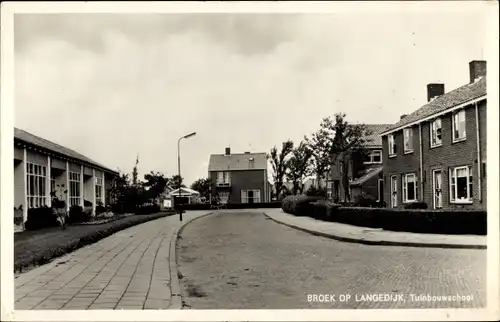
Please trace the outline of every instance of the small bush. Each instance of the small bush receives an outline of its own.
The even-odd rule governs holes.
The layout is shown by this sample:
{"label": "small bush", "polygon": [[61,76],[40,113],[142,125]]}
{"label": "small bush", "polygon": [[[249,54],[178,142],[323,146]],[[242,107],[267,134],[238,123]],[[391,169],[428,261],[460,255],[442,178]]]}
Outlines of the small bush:
{"label": "small bush", "polygon": [[91,215],[92,214],[87,211],[83,211],[83,207],[75,205],[70,207],[69,215],[67,219],[68,223],[76,223],[87,222],[91,220]]}
{"label": "small bush", "polygon": [[54,215],[51,208],[44,206],[45,207],[33,208],[28,209],[28,220],[26,221],[25,228],[27,230],[34,230],[46,228],[59,226],[56,215]]}
{"label": "small bush", "polygon": [[408,204],[403,207],[406,209],[428,209],[428,207],[427,203],[423,202],[415,202]]}
{"label": "small bush", "polygon": [[354,197],[354,206],[359,207],[377,207],[381,204],[376,200],[376,198],[372,196],[365,193],[362,193]]}
{"label": "small bush", "polygon": [[290,196],[283,199],[282,204],[282,208],[284,212],[292,214],[299,216],[307,216],[309,211],[310,203],[316,201],[321,200],[325,200],[325,198],[320,196],[294,195],[296,196]]}
{"label": "small bush", "polygon": [[151,205],[146,205],[138,207],[135,213],[138,215],[143,215],[155,213],[160,212],[160,206],[155,204],[149,204]]}
{"label": "small bush", "polygon": [[327,221],[331,221],[333,216],[334,216],[335,211],[340,207],[340,205],[326,200],[321,200],[310,203],[309,211],[309,216],[316,219]]}

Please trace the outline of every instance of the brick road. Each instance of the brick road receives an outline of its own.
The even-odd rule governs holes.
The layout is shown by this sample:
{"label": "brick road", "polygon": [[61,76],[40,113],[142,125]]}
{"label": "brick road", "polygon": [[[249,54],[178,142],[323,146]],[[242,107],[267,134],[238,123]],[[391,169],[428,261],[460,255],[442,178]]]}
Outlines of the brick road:
{"label": "brick road", "polygon": [[[178,260],[183,299],[187,308],[200,309],[273,309],[328,308],[477,308],[486,306],[486,250],[480,250],[373,246],[341,242],[305,233],[274,222],[258,212],[228,211],[196,220],[185,227],[178,242]],[[404,301],[389,302],[373,301],[356,301],[355,296],[369,293],[402,294]],[[471,297],[470,301],[412,301],[410,294],[438,296],[458,295]],[[336,302],[307,302],[307,295],[336,294]],[[353,297],[348,302],[339,302],[341,294],[349,294]]]}
{"label": "brick road", "polygon": [[[78,250],[53,262],[34,269],[17,277],[15,281],[15,302],[14,306],[16,310],[35,309],[139,309],[165,309],[169,307],[171,297],[170,282],[169,255],[170,243],[173,231],[179,224],[178,216],[170,216],[135,226],[117,233],[96,243]],[[193,217],[202,215],[207,212],[190,212],[184,215],[186,220]]]}

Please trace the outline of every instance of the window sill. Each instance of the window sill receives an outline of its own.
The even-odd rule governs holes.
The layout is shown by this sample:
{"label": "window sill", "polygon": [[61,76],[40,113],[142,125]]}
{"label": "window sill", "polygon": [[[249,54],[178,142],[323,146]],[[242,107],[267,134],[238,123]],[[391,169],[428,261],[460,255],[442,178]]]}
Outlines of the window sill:
{"label": "window sill", "polygon": [[394,158],[398,155],[394,154],[392,154],[387,157],[391,158]]}
{"label": "window sill", "polygon": [[452,144],[466,141],[466,137],[464,138],[454,139],[452,140]]}
{"label": "window sill", "polygon": [[406,150],[408,151],[404,151],[404,155],[411,154],[415,153],[414,152],[414,150]]}
{"label": "window sill", "polygon": [[450,201],[451,204],[465,204],[465,205],[469,204],[473,204],[473,201],[465,200],[463,201]]}
{"label": "window sill", "polygon": [[442,142],[441,144],[431,145],[430,147],[431,149],[435,148],[442,147]]}
{"label": "window sill", "polygon": [[405,200],[404,199],[403,204],[408,204],[417,202],[419,200]]}

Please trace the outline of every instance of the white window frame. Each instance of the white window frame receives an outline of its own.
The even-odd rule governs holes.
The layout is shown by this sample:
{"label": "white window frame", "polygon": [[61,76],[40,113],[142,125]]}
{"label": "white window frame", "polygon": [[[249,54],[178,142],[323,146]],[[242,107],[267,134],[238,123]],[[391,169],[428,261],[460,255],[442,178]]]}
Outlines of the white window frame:
{"label": "white window frame", "polygon": [[69,199],[69,206],[80,206],[80,202],[81,196],[80,197],[81,183],[81,173],[79,172],[75,172],[69,171],[68,174],[68,181],[69,185],[68,189]]}
{"label": "white window frame", "polygon": [[[382,164],[382,150],[371,150],[368,156],[369,157],[369,161],[365,161],[364,164]],[[375,160],[374,162],[374,156],[377,155],[380,157],[380,161],[376,162]]]}
{"label": "white window frame", "polygon": [[[432,195],[433,201],[433,205],[434,209],[442,209],[443,207],[443,194],[442,190],[443,184],[443,171],[440,169],[434,169],[432,172],[432,177],[433,191]],[[441,183],[440,200],[439,198],[440,203],[439,206],[436,202],[436,173],[440,173],[441,177]]]}
{"label": "white window frame", "polygon": [[99,203],[102,203],[102,197],[103,197],[102,193],[103,181],[102,177],[95,177],[95,199],[96,205],[99,205]]}
{"label": "white window frame", "polygon": [[[459,142],[466,140],[466,114],[465,109],[462,109],[452,114],[452,143]],[[456,127],[463,122],[463,133],[459,133],[458,136],[459,134],[458,138],[456,135]],[[463,117],[463,118],[462,122],[460,119]],[[460,123],[458,124],[455,123]]]}
{"label": "white window frame", "polygon": [[219,186],[229,186],[231,182],[231,178],[230,173],[229,171],[221,171],[217,172],[217,177],[216,184]]}
{"label": "white window frame", "polygon": [[248,193],[249,191],[253,191],[254,195],[253,199],[252,197],[253,203],[260,203],[261,201],[261,196],[260,189],[247,189],[245,190],[241,190],[241,203],[245,203],[243,204],[250,203],[248,202],[249,200]]}
{"label": "white window frame", "polygon": [[[42,165],[29,162],[26,162],[26,169],[27,185],[26,189],[27,197],[27,208],[37,208],[47,206],[48,202],[46,192],[46,185],[47,167]],[[33,183],[33,187],[32,187],[30,179],[32,178]],[[33,193],[30,191],[33,190]]]}
{"label": "white window frame", "polygon": [[[414,132],[412,127],[407,128],[403,129],[403,138],[404,154],[409,154],[414,152],[413,132]],[[408,148],[407,146],[407,142],[409,146]]]}
{"label": "white window frame", "polygon": [[394,157],[396,156],[395,145],[395,138],[394,134],[389,134],[388,137],[388,145],[389,157]]}
{"label": "white window frame", "polygon": [[[457,204],[473,204],[473,177],[472,166],[460,166],[456,167],[450,168],[449,175],[449,190],[450,188],[449,195],[450,203]],[[467,188],[467,199],[457,199],[456,197],[458,193],[457,178],[458,180],[457,173],[460,170],[464,170],[464,168],[467,172],[466,176],[467,180],[466,182]]]}
{"label": "white window frame", "polygon": [[[418,200],[417,195],[417,176],[413,173],[403,174],[403,180],[402,184],[403,192],[403,203],[408,203],[415,202]],[[413,177],[414,189],[413,187],[414,193],[414,199],[408,199],[408,186],[409,180],[407,180],[411,177]]]}
{"label": "white window frame", "polygon": [[[442,146],[442,120],[441,118],[437,118],[430,122],[430,144],[431,148],[439,147]],[[438,137],[438,128],[441,132],[441,137],[439,140]],[[439,127],[437,126],[439,123]]]}
{"label": "white window frame", "polygon": [[392,208],[396,208],[398,205],[398,190],[397,177],[396,175],[392,175],[390,178],[390,190],[391,206]]}

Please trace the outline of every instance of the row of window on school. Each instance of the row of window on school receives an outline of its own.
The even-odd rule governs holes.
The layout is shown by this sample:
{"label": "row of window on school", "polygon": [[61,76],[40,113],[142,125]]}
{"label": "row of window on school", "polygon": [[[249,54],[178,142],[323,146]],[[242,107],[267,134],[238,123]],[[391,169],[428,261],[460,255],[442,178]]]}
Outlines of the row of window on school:
{"label": "row of window on school", "polygon": [[[33,208],[42,207],[48,205],[46,190],[47,171],[46,166],[44,166],[29,162],[26,164],[27,168],[27,187],[26,191],[27,195],[27,204],[28,208]],[[69,186],[68,193],[70,206],[76,205],[80,205],[81,191],[81,173],[68,171],[68,176]],[[95,197],[96,203],[102,202],[103,179],[99,177],[95,177]],[[50,191],[56,191],[56,180],[55,176],[51,175],[50,182]]]}
{"label": "row of window on school", "polygon": [[[472,166],[461,166],[448,169],[448,183],[449,199],[450,203],[463,204],[469,204],[473,202],[473,170]],[[417,175],[414,173],[401,174],[402,190],[402,199],[403,203],[409,203],[418,201],[417,190]],[[443,187],[443,170],[436,169],[432,171],[432,179],[430,183],[432,184],[432,191],[434,206],[438,208],[442,207],[443,198],[442,198],[445,187]],[[398,207],[398,175],[390,175],[390,190],[391,194],[390,199],[392,207]]]}
{"label": "row of window on school", "polygon": [[[466,114],[464,109],[452,115],[452,141],[453,143],[465,140],[466,138]],[[431,148],[442,146],[442,122],[441,118],[436,118],[431,122],[430,131],[430,144]],[[413,128],[403,128],[404,146],[404,153],[410,153],[414,151],[413,142]],[[396,156],[396,149],[395,138],[393,134],[388,135],[389,156]]]}

